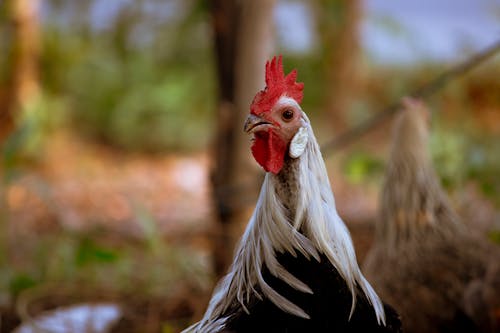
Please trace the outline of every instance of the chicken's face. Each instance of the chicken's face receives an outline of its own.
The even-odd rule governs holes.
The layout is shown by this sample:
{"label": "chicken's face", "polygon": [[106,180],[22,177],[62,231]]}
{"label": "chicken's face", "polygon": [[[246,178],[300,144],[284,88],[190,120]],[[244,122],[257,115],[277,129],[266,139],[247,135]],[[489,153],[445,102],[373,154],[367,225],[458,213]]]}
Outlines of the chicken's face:
{"label": "chicken's face", "polygon": [[276,174],[282,169],[291,142],[299,131],[300,128],[304,126],[305,122],[302,111],[299,105],[302,99],[303,84],[295,82],[296,76],[296,70],[284,77],[281,56],[266,64],[266,88],[258,93],[253,100],[251,107],[251,111],[245,123],[244,130],[254,135],[252,149],[252,153],[257,162],[268,172]]}
{"label": "chicken's face", "polygon": [[289,149],[291,141],[300,128],[304,126],[304,121],[302,117],[302,111],[299,105],[292,99],[283,95],[272,108],[267,112],[263,112],[258,115],[250,114],[245,123],[244,130],[248,133],[253,133],[252,153],[257,162],[267,171],[277,174],[281,169],[284,163],[285,157]]}

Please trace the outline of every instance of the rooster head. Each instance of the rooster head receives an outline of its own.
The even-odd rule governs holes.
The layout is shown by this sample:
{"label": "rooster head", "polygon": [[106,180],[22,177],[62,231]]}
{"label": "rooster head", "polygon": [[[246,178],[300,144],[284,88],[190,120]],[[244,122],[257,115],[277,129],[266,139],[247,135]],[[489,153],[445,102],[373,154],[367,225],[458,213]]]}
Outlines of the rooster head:
{"label": "rooster head", "polygon": [[250,113],[244,125],[245,132],[253,134],[252,154],[258,163],[263,167],[266,172],[279,173],[283,166],[287,152],[293,158],[298,157],[303,149],[307,136],[304,129],[305,121],[302,110],[299,104],[302,100],[304,83],[296,83],[297,71],[294,70],[285,76],[282,63],[282,56],[266,62],[265,82],[267,86],[261,91],[257,93],[250,107]]}

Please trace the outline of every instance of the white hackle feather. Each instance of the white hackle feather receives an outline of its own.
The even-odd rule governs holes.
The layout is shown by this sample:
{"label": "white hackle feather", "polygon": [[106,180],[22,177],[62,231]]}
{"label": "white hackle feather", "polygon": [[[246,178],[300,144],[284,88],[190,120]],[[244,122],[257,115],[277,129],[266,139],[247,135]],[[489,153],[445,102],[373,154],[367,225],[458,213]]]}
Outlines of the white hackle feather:
{"label": "white hackle feather", "polygon": [[[202,320],[188,328],[184,332],[214,333],[222,330],[230,316],[230,310],[240,306],[248,312],[246,305],[252,296],[266,297],[284,311],[305,318],[310,318],[304,311],[271,288],[262,277],[262,266],[267,267],[271,273],[281,279],[294,288],[306,293],[313,293],[310,288],[284,269],[276,259],[275,252],[301,253],[311,260],[320,260],[319,253],[323,253],[343,277],[352,293],[351,316],[354,310],[356,299],[356,286],[360,287],[373,307],[379,324],[385,324],[385,315],[382,302],[360,271],[349,231],[337,213],[333,194],[319,146],[315,138],[307,116],[303,112],[304,126],[308,138],[304,153],[297,159],[298,167],[294,170],[297,174],[293,176],[297,183],[295,204],[287,209],[279,195],[279,176],[271,173],[266,174],[255,210],[242,237],[233,262],[228,273],[217,286]],[[290,208],[295,211],[289,212]]]}

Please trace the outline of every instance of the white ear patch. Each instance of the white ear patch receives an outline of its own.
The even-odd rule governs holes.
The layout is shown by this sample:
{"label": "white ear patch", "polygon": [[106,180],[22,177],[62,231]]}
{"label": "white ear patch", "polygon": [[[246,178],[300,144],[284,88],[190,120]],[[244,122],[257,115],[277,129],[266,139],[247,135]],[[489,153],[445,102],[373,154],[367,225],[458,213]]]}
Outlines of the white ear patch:
{"label": "white ear patch", "polygon": [[289,149],[289,156],[293,158],[297,158],[302,155],[306,147],[308,141],[308,137],[307,130],[305,127],[301,127],[294,136],[291,141]]}

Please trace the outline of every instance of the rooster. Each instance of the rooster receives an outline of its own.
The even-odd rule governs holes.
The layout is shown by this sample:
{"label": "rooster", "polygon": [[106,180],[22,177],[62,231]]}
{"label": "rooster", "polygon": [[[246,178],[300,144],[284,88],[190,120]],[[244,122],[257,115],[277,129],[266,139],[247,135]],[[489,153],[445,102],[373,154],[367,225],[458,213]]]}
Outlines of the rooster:
{"label": "rooster", "polygon": [[429,137],[429,111],[421,101],[407,98],[403,100],[403,108],[395,121],[390,156],[382,190],[380,215],[376,225],[374,245],[370,250],[363,265],[363,271],[379,294],[400,313],[404,332],[500,332],[498,320],[500,313],[500,249],[486,240],[477,238],[468,231],[453,208],[446,195],[433,168],[427,146]]}
{"label": "rooster", "polygon": [[266,64],[265,89],[257,93],[250,107],[250,113],[244,126],[245,133],[253,134],[252,153],[256,161],[262,166],[266,173],[255,210],[241,239],[228,273],[219,283],[214,292],[203,318],[183,332],[363,332],[398,332],[401,325],[397,313],[380,299],[362,274],[357,262],[350,234],[337,212],[326,169],[308,118],[299,105],[303,96],[303,83],[296,83],[296,69],[285,77],[282,65],[282,57],[274,58]]}

